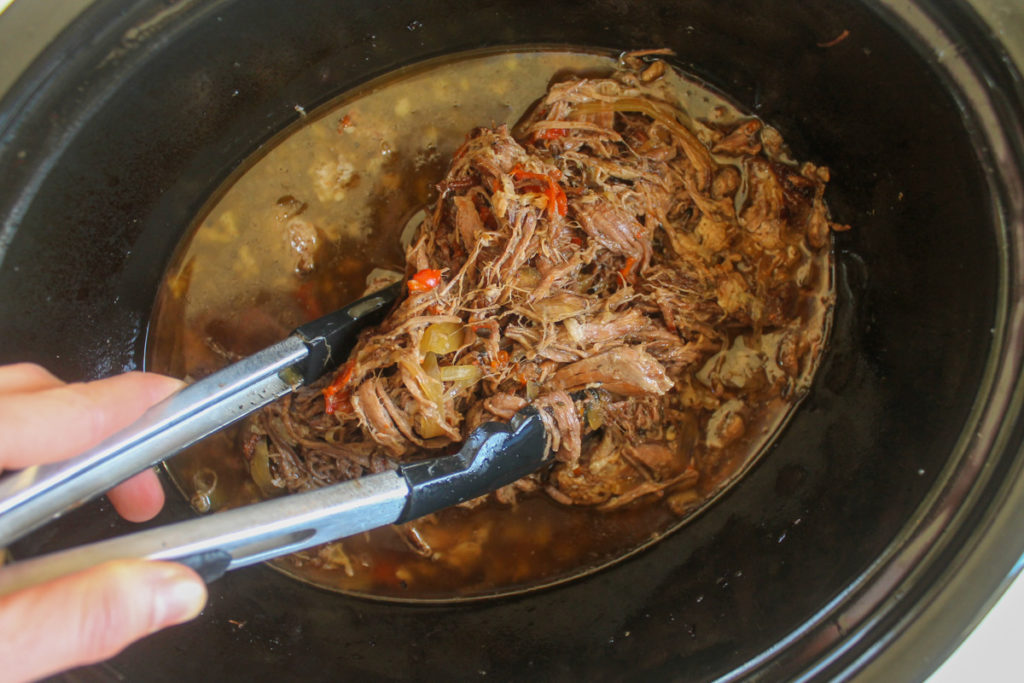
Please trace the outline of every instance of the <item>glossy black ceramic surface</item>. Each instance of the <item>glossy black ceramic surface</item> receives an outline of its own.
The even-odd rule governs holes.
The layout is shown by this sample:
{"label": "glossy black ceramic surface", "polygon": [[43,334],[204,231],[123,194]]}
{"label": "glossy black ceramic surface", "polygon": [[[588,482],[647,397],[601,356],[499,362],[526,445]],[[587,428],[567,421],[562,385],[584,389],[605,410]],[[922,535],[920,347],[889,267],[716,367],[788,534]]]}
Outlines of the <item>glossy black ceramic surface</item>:
{"label": "glossy black ceramic surface", "polygon": [[[79,680],[269,679],[699,680],[748,675],[774,680],[808,674],[846,676],[913,635],[921,610],[955,587],[966,556],[997,526],[1004,534],[970,600],[903,665],[911,677],[924,676],[948,652],[1020,555],[1024,537],[1006,515],[1020,502],[1021,412],[1021,83],[968,11],[957,3],[920,4],[922,20],[950,33],[998,101],[981,102],[952,75],[911,16],[874,3],[753,1],[439,2],[151,2],[98,2],[63,33],[0,105],[0,362],[36,360],[68,380],[95,377],[136,367],[158,280],[184,230],[215,189],[247,156],[300,115],[357,84],[401,66],[463,50],[530,44],[613,48],[672,47],[679,67],[710,82],[779,129],[797,156],[832,168],[828,197],[834,218],[854,227],[836,238],[838,300],[832,344],[808,398],[765,458],[717,504],[677,533],[627,561],[583,580],[522,597],[460,605],[412,606],[368,601],[319,591],[261,567],[235,572],[211,586],[211,603],[198,621],[146,639],[104,665],[73,674]],[[76,512],[14,548],[21,555],[109,535],[129,527],[99,503]],[[974,109],[998,120],[1006,139],[993,142]],[[157,522],[188,516],[186,503],[175,498]]]}

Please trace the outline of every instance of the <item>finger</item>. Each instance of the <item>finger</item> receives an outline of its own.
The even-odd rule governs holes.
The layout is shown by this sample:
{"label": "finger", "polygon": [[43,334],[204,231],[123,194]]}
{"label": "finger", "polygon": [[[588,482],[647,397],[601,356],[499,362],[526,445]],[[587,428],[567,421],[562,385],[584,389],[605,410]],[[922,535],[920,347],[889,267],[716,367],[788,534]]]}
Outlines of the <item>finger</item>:
{"label": "finger", "polygon": [[101,565],[0,599],[0,654],[4,680],[29,680],[110,658],[134,641],[165,627],[192,619],[199,614],[206,600],[206,585],[191,569],[179,564],[138,560],[120,560]]}
{"label": "finger", "polygon": [[18,363],[11,365],[0,367],[0,394],[23,392],[30,392],[62,386],[64,383],[41,366],[31,363]]}
{"label": "finger", "polygon": [[108,492],[107,496],[119,514],[128,521],[141,522],[151,519],[161,510],[164,503],[164,491],[157,475],[153,470],[146,470],[124,482]]}
{"label": "finger", "polygon": [[0,468],[19,468],[38,463],[63,460],[85,450],[138,418],[150,406],[182,386],[181,382],[164,376],[133,372],[93,382],[70,384],[32,393],[0,396],[0,421],[12,427],[5,429],[4,439],[0,441]]}

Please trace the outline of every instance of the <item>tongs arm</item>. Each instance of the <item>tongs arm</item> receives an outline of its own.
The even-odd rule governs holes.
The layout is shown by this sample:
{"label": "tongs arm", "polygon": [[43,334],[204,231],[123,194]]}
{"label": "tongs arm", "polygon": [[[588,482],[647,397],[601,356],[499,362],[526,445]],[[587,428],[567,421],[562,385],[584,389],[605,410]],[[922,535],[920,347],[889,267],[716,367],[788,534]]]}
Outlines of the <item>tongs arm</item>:
{"label": "tongs arm", "polygon": [[294,386],[282,378],[283,374],[307,356],[309,351],[300,339],[290,338],[185,388],[147,410],[139,420],[92,449],[63,462],[34,466],[6,475],[0,482],[0,547],[7,545],[68,510],[99,495],[113,486],[291,391]]}
{"label": "tongs arm", "polygon": [[289,496],[19,562],[0,570],[0,596],[110,560],[133,558],[177,561],[193,567],[209,582],[227,571],[393,523],[405,522],[485,494],[529,474],[550,461],[551,453],[545,427],[536,410],[529,406],[516,415],[510,423],[485,423],[472,432],[458,453],[405,465],[398,469]]}
{"label": "tongs arm", "polygon": [[301,327],[283,341],[192,384],[147,410],[139,420],[89,451],[64,462],[30,467],[0,478],[0,548],[7,545],[73,507],[99,495],[124,480],[160,462],[192,444],[322,375],[346,357],[362,327],[379,320],[401,292],[400,282]]}

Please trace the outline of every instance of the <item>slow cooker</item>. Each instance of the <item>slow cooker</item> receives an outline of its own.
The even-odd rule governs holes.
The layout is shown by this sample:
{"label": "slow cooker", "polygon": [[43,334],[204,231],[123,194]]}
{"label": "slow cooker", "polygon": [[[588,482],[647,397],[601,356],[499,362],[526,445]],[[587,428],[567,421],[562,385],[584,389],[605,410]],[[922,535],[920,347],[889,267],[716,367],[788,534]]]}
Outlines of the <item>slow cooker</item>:
{"label": "slow cooker", "polygon": [[[659,0],[411,2],[201,0],[71,3],[56,12],[50,4],[20,0],[0,20],[0,51],[16,73],[0,104],[0,362],[36,361],[69,381],[138,368],[156,287],[172,252],[201,207],[226,177],[273,135],[338,94],[402,66],[471,49],[532,45],[624,49],[670,47],[675,65],[727,94],[780,130],[797,156],[832,168],[828,199],[834,218],[854,227],[835,238],[838,300],[831,343],[808,398],[759,464],[699,518],[645,551],[587,578],[527,595],[465,604],[399,605],[324,592],[258,566],[212,583],[209,606],[195,622],[150,637],[105,663],[70,675],[80,680],[224,678],[525,680],[923,678],[956,646],[1016,573],[1024,545],[1024,270],[1024,39],[1020,8],[1009,2],[877,0],[795,3],[782,0]],[[21,557],[129,530],[106,505],[98,502],[78,510],[11,548]],[[34,29],[57,23],[56,35],[29,64],[10,55]],[[188,517],[188,504],[173,495],[154,525]]]}

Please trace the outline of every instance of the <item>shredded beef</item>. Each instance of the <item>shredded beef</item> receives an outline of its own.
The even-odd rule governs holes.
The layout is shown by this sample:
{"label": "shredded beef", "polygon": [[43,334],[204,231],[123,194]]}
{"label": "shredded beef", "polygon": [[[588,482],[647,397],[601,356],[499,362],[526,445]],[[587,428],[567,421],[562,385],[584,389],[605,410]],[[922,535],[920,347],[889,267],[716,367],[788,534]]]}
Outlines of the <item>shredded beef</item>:
{"label": "shredded beef", "polygon": [[614,509],[640,499],[694,486],[718,451],[741,438],[758,403],[791,396],[821,345],[821,329],[807,329],[804,300],[817,294],[832,228],[823,199],[827,169],[782,160],[777,133],[753,119],[718,127],[696,121],[679,108],[664,81],[665,64],[652,51],[625,56],[620,70],[608,78],[572,79],[556,84],[512,133],[505,127],[475,129],[457,152],[406,258],[410,290],[382,325],[364,332],[348,363],[336,373],[261,412],[249,424],[249,439],[265,439],[274,485],[292,491],[324,485],[447,451],[484,420],[506,420],[529,402],[541,409],[557,456],[555,465],[495,494],[498,502],[511,503],[522,494],[542,490],[558,503]]}

